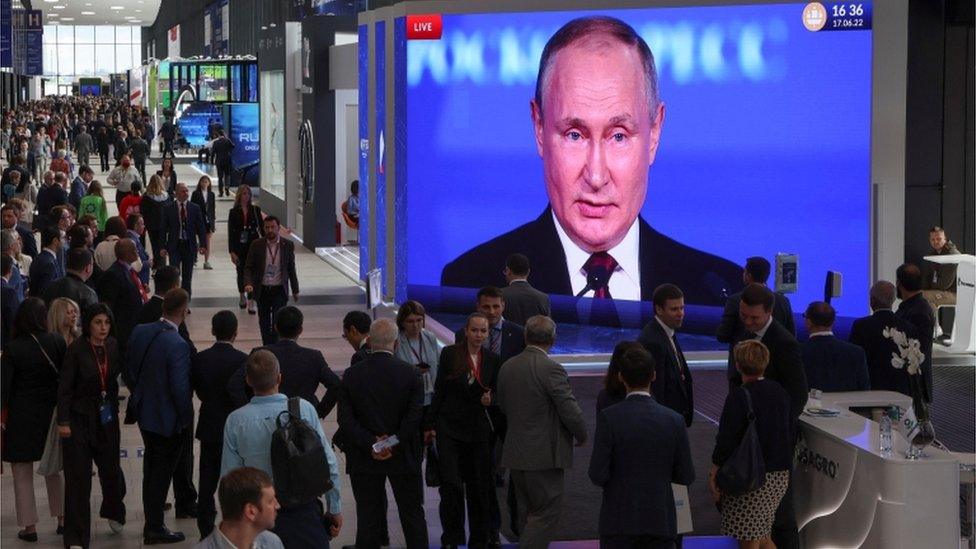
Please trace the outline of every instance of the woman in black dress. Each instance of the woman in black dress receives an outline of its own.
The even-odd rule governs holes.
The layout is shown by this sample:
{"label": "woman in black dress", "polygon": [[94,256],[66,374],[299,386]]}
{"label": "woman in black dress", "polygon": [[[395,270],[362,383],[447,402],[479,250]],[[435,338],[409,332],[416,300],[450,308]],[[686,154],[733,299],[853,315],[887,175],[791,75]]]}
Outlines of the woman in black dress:
{"label": "woman in black dress", "polygon": [[442,350],[430,412],[425,419],[425,442],[436,439],[441,477],[439,512],[443,528],[441,545],[454,547],[466,544],[464,528],[465,504],[467,499],[470,536],[466,542],[469,547],[486,547],[489,541],[489,497],[492,497],[491,466],[489,439],[493,426],[489,414],[501,362],[499,356],[483,347],[488,335],[488,318],[479,312],[468,317],[463,336],[457,343]]}
{"label": "woman in black dress", "polygon": [[69,345],[63,364],[58,391],[58,430],[62,440],[65,482],[65,513],[64,546],[89,546],[91,531],[91,484],[93,463],[97,466],[102,493],[102,501],[99,516],[107,519],[113,532],[119,532],[124,524],[126,511],[123,501],[125,488],[120,462],[120,429],[118,417],[118,388],[117,378],[120,371],[120,360],[115,339],[110,335],[113,321],[112,312],[103,302],[85,308],[82,319],[82,336]]}
{"label": "woman in black dress", "polygon": [[[41,460],[57,399],[59,369],[65,354],[65,342],[59,334],[46,332],[46,306],[40,298],[28,298],[20,306],[16,314],[12,330],[12,339],[6,343],[0,362],[0,370],[2,374],[1,397],[4,404],[2,460],[11,463],[17,523],[21,529],[16,536],[24,541],[38,541],[37,526],[38,516],[34,494],[34,462]],[[51,516],[58,518],[58,530],[62,529],[63,489],[60,472],[44,476]]]}
{"label": "woman in black dress", "polygon": [[211,188],[212,183],[209,176],[204,175],[199,179],[197,188],[193,192],[191,196],[191,202],[199,206],[204,217],[204,221],[207,228],[206,237],[205,259],[204,270],[213,270],[209,260],[211,249],[211,240],[212,236],[215,231],[215,196]]}
{"label": "woman in black dress", "polygon": [[239,305],[241,309],[247,307],[249,314],[256,314],[256,305],[253,299],[245,293],[244,288],[243,274],[249,247],[253,241],[263,237],[263,216],[260,208],[252,203],[252,196],[250,187],[242,183],[237,190],[234,205],[229,213],[228,224],[228,240],[231,259],[236,267],[237,277],[237,284],[240,295],[240,301]]}
{"label": "woman in black dress", "polygon": [[171,156],[165,156],[162,161],[161,169],[156,172],[156,175],[160,176],[164,187],[170,197],[174,197],[177,184],[177,176],[174,169],[173,160]]}

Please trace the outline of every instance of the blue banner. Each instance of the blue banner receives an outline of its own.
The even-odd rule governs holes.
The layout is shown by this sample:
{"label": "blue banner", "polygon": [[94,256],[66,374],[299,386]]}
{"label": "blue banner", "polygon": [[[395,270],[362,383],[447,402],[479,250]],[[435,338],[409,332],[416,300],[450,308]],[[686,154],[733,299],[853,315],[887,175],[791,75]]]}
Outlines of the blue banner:
{"label": "blue banner", "polygon": [[12,45],[13,55],[12,64],[15,73],[28,76],[43,74],[43,18],[41,10],[30,10],[14,9],[12,13],[13,36]]}
{"label": "blue banner", "polygon": [[375,268],[381,269],[383,278],[383,292],[385,296],[388,282],[388,269],[386,263],[386,254],[387,242],[386,235],[387,217],[386,194],[386,141],[385,128],[386,114],[385,109],[386,71],[385,67],[386,47],[385,21],[379,21],[375,23],[374,71],[376,90],[374,95],[375,105],[375,125],[374,130],[375,158],[375,184],[374,188],[375,204],[375,210],[373,214],[375,221]]}
{"label": "blue banner", "polygon": [[0,67],[5,67],[9,68],[13,66],[12,43],[12,0],[0,0]]}
{"label": "blue banner", "polygon": [[369,153],[369,137],[368,126],[369,114],[368,61],[369,57],[368,34],[368,25],[359,25],[358,51],[359,99],[358,119],[359,129],[359,148],[360,210],[360,280],[366,280],[366,274],[369,269],[369,248],[370,244],[369,231],[369,220],[370,210],[369,205],[371,192],[368,161]]}
{"label": "blue banner", "polygon": [[230,110],[229,116],[230,120],[229,137],[235,145],[232,155],[232,165],[235,170],[239,170],[255,164],[260,161],[260,144],[259,105],[254,103],[229,104]]}

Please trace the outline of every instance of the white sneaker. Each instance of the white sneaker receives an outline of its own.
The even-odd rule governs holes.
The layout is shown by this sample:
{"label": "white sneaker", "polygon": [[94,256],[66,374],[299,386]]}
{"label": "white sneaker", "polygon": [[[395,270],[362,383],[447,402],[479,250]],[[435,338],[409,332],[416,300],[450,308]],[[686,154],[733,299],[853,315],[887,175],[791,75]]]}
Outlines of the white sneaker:
{"label": "white sneaker", "polygon": [[213,268],[209,262],[205,262],[203,268],[206,270],[212,270]]}
{"label": "white sneaker", "polygon": [[113,520],[107,520],[110,528],[114,534],[118,534],[122,532],[124,525],[123,523]]}

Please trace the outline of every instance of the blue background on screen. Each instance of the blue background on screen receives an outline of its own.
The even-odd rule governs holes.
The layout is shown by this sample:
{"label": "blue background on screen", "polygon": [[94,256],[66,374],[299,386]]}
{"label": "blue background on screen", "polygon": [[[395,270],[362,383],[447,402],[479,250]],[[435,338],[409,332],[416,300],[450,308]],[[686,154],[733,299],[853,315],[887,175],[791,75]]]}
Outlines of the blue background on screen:
{"label": "blue background on screen", "polygon": [[866,312],[869,274],[871,31],[809,32],[801,25],[802,4],[499,14],[444,15],[441,41],[408,41],[408,251],[408,284],[438,286],[442,266],[472,247],[536,218],[548,204],[534,140],[529,108],[541,51],[549,37],[564,23],[581,15],[608,14],[626,21],[647,40],[656,57],[660,95],[667,108],[657,158],[650,170],[648,197],[641,213],[654,228],[688,245],[743,264],[746,257],[760,254],[773,262],[776,252],[799,253],[799,293],[790,295],[795,311],[822,297],[826,270],[843,272],[845,294],[833,302],[842,316],[858,316]]}
{"label": "blue background on screen", "polygon": [[259,105],[255,103],[243,103],[239,104],[230,104],[230,123],[229,138],[236,144],[232,154],[232,164],[235,169],[240,169],[258,162],[260,158],[260,132]]}
{"label": "blue background on screen", "polygon": [[208,126],[212,118],[222,119],[222,117],[219,106],[213,103],[203,101],[190,103],[183,112],[177,122],[180,131],[183,136],[191,146],[198,147],[203,145],[207,142]]}

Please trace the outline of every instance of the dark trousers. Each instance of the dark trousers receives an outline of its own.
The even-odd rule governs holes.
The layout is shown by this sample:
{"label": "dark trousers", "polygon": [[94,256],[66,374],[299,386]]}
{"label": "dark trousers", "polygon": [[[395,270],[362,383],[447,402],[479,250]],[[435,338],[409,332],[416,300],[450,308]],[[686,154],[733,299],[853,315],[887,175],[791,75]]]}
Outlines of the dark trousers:
{"label": "dark trousers", "polygon": [[143,482],[143,504],[145,512],[145,531],[159,531],[165,527],[164,518],[164,507],[168,491],[181,454],[185,439],[184,433],[180,432],[168,437],[147,431],[141,430],[145,446]]}
{"label": "dark trousers", "polygon": [[141,178],[141,185],[144,190],[147,184],[146,173],[146,159],[138,160],[134,159],[134,165],[136,169],[139,173]]}
{"label": "dark trousers", "polygon": [[662,538],[651,536],[600,536],[600,545],[601,549],[673,549],[676,547],[674,539],[668,538]]}
{"label": "dark trousers", "polygon": [[356,545],[357,549],[376,549],[380,547],[383,528],[386,519],[385,490],[386,480],[389,479],[398,508],[399,516],[406,543],[408,549],[428,549],[428,535],[423,506],[423,481],[419,473],[411,475],[360,474],[351,474],[350,478],[357,508],[357,518]]}
{"label": "dark trousers", "polygon": [[246,263],[247,249],[240,249],[235,251],[239,260],[235,266],[236,270],[236,278],[238,290],[239,293],[245,293],[244,288],[244,271]]}
{"label": "dark trousers", "polygon": [[231,163],[229,162],[217,162],[218,184],[218,190],[220,195],[224,195],[225,189],[229,192],[231,184],[232,171],[233,172]]}
{"label": "dark trousers", "polygon": [[199,488],[198,507],[197,511],[198,515],[197,522],[201,541],[213,531],[217,514],[214,497],[219,482],[222,451],[222,441],[201,441],[201,447],[199,467],[199,477],[198,484]]}
{"label": "dark trousers", "polygon": [[169,258],[169,264],[178,268],[181,274],[181,288],[192,296],[192,278],[196,252],[197,250],[191,246],[189,241],[184,240],[179,242],[176,247],[172,247],[168,250]]}
{"label": "dark trousers", "polygon": [[170,138],[171,139],[163,138],[163,148],[162,152],[165,159],[166,153],[169,153],[172,157],[173,153],[173,145],[174,139]]}
{"label": "dark trousers", "polygon": [[174,474],[172,483],[175,501],[176,512],[193,509],[197,502],[197,492],[193,482],[194,449],[192,428],[186,428],[183,433],[184,441]]}
{"label": "dark trousers", "polygon": [[108,171],[110,168],[109,158],[109,154],[107,150],[99,150],[98,153],[100,161],[100,165],[101,171]]}
{"label": "dark trousers", "polygon": [[561,507],[564,491],[564,469],[559,469],[526,471],[522,470],[512,470],[511,481],[517,493],[519,505],[520,548],[531,549],[546,549],[556,532],[561,512]]}
{"label": "dark trousers", "polygon": [[65,547],[72,545],[89,546],[91,531],[91,510],[90,506],[93,462],[97,467],[102,493],[102,502],[99,512],[100,517],[124,523],[126,511],[123,501],[125,494],[125,483],[120,464],[120,434],[118,421],[102,427],[97,416],[91,417],[78,415],[72,418],[72,437],[62,439],[65,495],[64,502],[64,531],[63,542]]}
{"label": "dark trousers", "polygon": [[329,549],[329,536],[323,518],[321,508],[318,501],[313,501],[302,505],[285,508],[280,508],[272,531],[280,537],[284,547],[322,548]]}
{"label": "dark trousers", "polygon": [[278,336],[274,328],[274,317],[277,311],[287,305],[287,296],[282,285],[276,286],[262,286],[260,295],[257,301],[258,309],[258,319],[263,345],[266,346],[278,342]]}
{"label": "dark trousers", "polygon": [[793,502],[793,475],[791,470],[791,477],[787,490],[776,511],[771,533],[772,540],[778,549],[799,549],[800,545],[799,540],[798,529]]}
{"label": "dark trousers", "polygon": [[147,229],[146,233],[151,244],[152,248],[152,255],[154,263],[154,268],[158,268],[164,265],[164,263],[160,252],[162,251],[162,237],[160,229]]}
{"label": "dark trousers", "polygon": [[[488,499],[492,484],[489,480],[490,472],[490,455],[488,441],[461,441],[448,436],[441,436],[437,442],[437,446],[442,483],[439,489],[441,499],[439,509],[443,530],[441,541],[442,545],[467,545],[471,547],[485,547],[489,538]],[[465,517],[465,499],[467,503],[467,514],[469,519],[470,537],[466,544],[464,527]]]}

